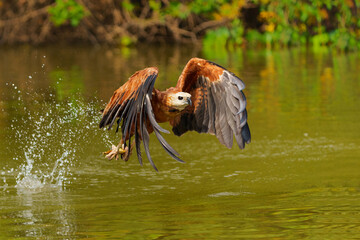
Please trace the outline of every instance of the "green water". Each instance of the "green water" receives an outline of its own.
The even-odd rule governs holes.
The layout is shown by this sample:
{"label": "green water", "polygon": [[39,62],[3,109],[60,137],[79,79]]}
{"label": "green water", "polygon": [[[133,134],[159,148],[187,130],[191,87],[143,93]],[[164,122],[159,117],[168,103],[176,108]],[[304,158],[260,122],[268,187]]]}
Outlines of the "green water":
{"label": "green water", "polygon": [[[143,46],[136,49],[120,49],[57,46],[39,48],[21,47],[0,49],[0,239],[254,239],[360,239],[360,107],[360,56],[356,53],[343,54],[325,51],[319,52],[303,49],[276,51],[239,50],[228,53],[182,47]],[[184,65],[193,56],[206,58],[226,67],[244,80],[248,102],[248,116],[253,142],[242,151],[236,148],[229,150],[222,146],[214,136],[194,133],[188,133],[179,138],[171,134],[164,136],[187,163],[182,164],[173,160],[164,152],[153,135],[150,142],[150,152],[160,171],[156,173],[147,162],[142,168],[134,155],[128,162],[105,160],[101,153],[119,140],[113,131],[98,130],[99,111],[109,99],[113,91],[135,71],[148,66],[158,66],[160,71],[155,87],[163,89],[175,85]]]}

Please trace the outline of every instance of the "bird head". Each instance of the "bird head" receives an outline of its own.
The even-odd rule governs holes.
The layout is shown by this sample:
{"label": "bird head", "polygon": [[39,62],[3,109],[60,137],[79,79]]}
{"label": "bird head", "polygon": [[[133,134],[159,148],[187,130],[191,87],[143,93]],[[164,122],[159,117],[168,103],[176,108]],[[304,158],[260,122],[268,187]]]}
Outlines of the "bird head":
{"label": "bird head", "polygon": [[176,109],[180,111],[184,110],[187,106],[192,105],[191,96],[192,95],[186,92],[178,92],[176,93],[170,94],[168,98],[169,101],[168,102],[170,106],[171,107]]}

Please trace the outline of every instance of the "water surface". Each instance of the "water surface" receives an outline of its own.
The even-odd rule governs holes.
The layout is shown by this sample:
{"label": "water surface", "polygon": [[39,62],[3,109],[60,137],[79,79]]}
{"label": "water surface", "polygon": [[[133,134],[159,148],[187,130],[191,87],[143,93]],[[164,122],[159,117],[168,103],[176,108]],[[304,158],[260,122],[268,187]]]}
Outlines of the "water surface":
{"label": "water surface", "polygon": [[[0,238],[79,239],[316,239],[360,239],[360,125],[359,121],[360,111],[360,56],[355,53],[342,54],[326,51],[318,52],[302,49],[276,51],[256,50],[238,50],[228,53],[184,47],[143,46],[136,49],[120,49],[56,46],[36,48],[24,47],[0,48]],[[160,171],[156,173],[147,162],[142,168],[134,155],[128,162],[105,160],[101,153],[118,141],[119,136],[112,131],[98,130],[100,112],[114,91],[135,71],[148,66],[158,66],[160,71],[155,87],[163,89],[174,85],[188,59],[194,56],[203,57],[223,65],[243,79],[246,85],[249,121],[253,142],[242,151],[235,148],[229,150],[219,144],[216,137],[204,134],[188,133],[179,138],[171,134],[164,136],[187,163],[181,164],[166,155],[153,135],[150,144],[150,152]]]}

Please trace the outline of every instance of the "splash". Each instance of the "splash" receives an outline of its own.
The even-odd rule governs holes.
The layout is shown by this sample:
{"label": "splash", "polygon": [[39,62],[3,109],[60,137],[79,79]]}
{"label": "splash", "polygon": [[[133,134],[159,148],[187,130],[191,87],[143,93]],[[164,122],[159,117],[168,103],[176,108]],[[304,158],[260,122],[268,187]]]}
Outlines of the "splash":
{"label": "splash", "polygon": [[[18,115],[13,118],[10,128],[12,138],[10,141],[11,150],[14,154],[12,161],[19,163],[16,173],[16,183],[15,187],[19,190],[26,190],[37,191],[47,187],[63,189],[76,179],[72,171],[82,153],[81,143],[92,137],[95,131],[100,115],[96,114],[99,104],[91,102],[87,103],[80,97],[72,97],[62,101],[57,100],[55,95],[50,93],[36,94],[22,94],[13,83],[12,86],[18,96],[15,98],[17,103],[16,108]],[[22,98],[26,95],[26,100]]]}
{"label": "splash", "polygon": [[72,174],[70,168],[68,166],[71,160],[71,158],[67,158],[69,153],[66,149],[61,157],[55,161],[52,171],[48,173],[41,171],[43,170],[38,170],[34,169],[34,161],[26,151],[25,154],[26,163],[22,164],[19,168],[19,172],[16,178],[16,183],[15,188],[22,190],[35,190],[33,191],[39,190],[45,187],[58,187],[60,188],[65,187],[66,182]]}

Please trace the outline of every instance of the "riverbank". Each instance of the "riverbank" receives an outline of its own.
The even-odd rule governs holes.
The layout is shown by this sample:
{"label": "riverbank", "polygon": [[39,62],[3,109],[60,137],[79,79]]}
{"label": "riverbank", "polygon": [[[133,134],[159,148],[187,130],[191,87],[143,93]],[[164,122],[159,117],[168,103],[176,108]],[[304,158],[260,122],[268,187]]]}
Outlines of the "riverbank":
{"label": "riverbank", "polygon": [[280,48],[299,45],[328,46],[344,51],[360,49],[360,4],[360,0],[334,1],[315,0],[310,2],[298,1],[290,3],[286,0],[268,1],[259,0],[249,1],[242,0],[182,1],[155,0],[149,1],[118,1],[112,0],[106,1],[84,0],[55,0],[4,1],[0,0],[0,44],[31,44],[35,45],[59,42],[75,43],[73,42],[90,43],[96,45],[133,45],[139,42],[165,42],[203,44],[212,47],[241,47],[258,46],[270,48]]}

